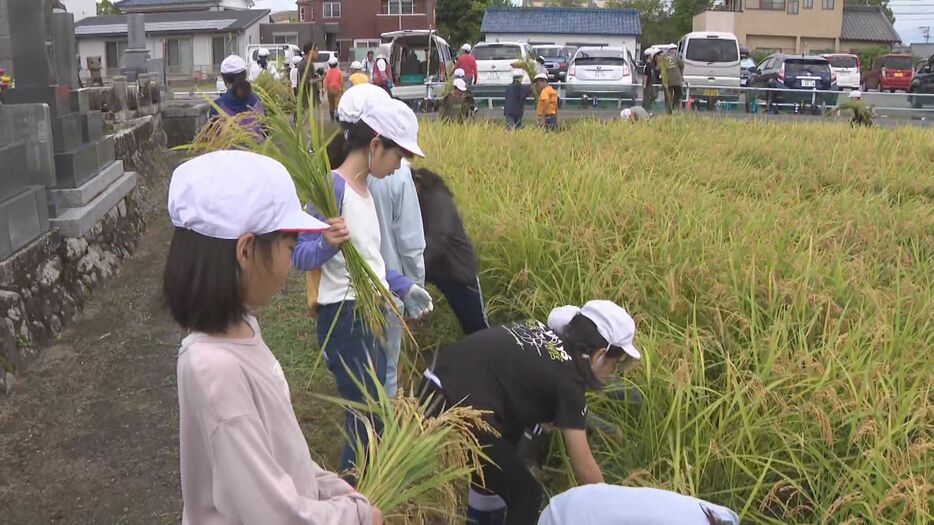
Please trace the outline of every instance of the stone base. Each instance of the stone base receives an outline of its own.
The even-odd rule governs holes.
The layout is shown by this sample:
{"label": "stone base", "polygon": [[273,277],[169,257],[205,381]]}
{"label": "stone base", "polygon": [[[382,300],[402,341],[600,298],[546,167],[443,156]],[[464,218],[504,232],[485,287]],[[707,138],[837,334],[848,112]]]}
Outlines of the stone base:
{"label": "stone base", "polygon": [[104,121],[103,114],[99,111],[88,111],[80,115],[80,121],[81,137],[82,141],[87,143],[94,142],[104,137]]}
{"label": "stone base", "polygon": [[4,258],[19,250],[41,235],[49,230],[48,207],[46,201],[45,187],[33,186],[20,193],[3,201],[0,201],[0,259]]}
{"label": "stone base", "polygon": [[87,205],[119,178],[124,175],[124,166],[122,161],[114,161],[103,169],[95,176],[77,188],[68,188],[52,189],[48,191],[49,203],[55,215],[59,215],[69,208],[80,208]]}
{"label": "stone base", "polygon": [[96,174],[100,166],[98,159],[98,144],[92,143],[90,144],[82,144],[77,148],[68,152],[55,154],[55,162],[57,187],[72,188],[80,186]]}
{"label": "stone base", "polygon": [[18,169],[15,167],[23,167],[27,166],[27,147],[24,142],[8,144],[4,146],[0,146],[0,168],[3,174],[0,177],[0,202],[20,192],[30,185],[30,175],[27,169]]}
{"label": "stone base", "polygon": [[63,153],[75,150],[82,144],[82,123],[83,115],[76,113],[73,113],[53,118],[51,123],[54,151],[56,153]]}
{"label": "stone base", "polygon": [[63,211],[57,216],[49,221],[52,228],[57,228],[65,237],[78,237],[83,236],[92,229],[99,220],[110,210],[117,206],[120,201],[137,186],[137,176],[135,172],[129,172],[120,177],[109,186],[88,204],[79,208],[70,208]]}

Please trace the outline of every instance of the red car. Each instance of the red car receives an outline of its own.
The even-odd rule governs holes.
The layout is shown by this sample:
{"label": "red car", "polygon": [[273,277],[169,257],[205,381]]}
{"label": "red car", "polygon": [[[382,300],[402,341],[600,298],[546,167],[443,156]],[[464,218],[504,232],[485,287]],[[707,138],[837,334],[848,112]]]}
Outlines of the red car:
{"label": "red car", "polygon": [[893,92],[899,90],[907,92],[911,83],[913,72],[913,60],[911,54],[885,54],[874,59],[869,70],[862,75],[863,91],[871,90],[888,91]]}

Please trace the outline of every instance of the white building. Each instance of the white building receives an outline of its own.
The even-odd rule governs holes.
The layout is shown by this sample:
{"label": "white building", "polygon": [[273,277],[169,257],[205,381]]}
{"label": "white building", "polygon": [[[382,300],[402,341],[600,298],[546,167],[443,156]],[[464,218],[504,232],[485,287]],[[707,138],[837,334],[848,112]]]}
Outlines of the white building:
{"label": "white building", "polygon": [[[145,14],[146,44],[151,58],[164,60],[167,75],[172,78],[200,80],[214,78],[223,59],[232,54],[244,56],[248,45],[260,43],[260,23],[268,22],[270,10],[205,10],[181,12],[158,12]],[[87,17],[74,25],[82,68],[86,68],[86,57],[101,56],[105,78],[120,73],[120,57],[127,46],[127,28],[126,15]]]}
{"label": "white building", "polygon": [[68,12],[73,14],[75,22],[79,21],[84,18],[95,16],[97,15],[97,0],[60,0]]}
{"label": "white building", "polygon": [[609,46],[617,47],[624,46],[635,55],[640,51],[641,29],[639,13],[636,9],[623,9],[540,7],[538,8],[489,8],[485,12],[481,27],[486,42],[525,42],[535,45]]}

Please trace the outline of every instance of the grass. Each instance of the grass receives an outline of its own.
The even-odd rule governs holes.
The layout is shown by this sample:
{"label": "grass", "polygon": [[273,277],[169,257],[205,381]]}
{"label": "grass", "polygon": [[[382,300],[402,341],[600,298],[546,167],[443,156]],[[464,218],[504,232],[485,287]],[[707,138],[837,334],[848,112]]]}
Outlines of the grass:
{"label": "grass", "polygon": [[[934,133],[918,128],[854,130],[844,125],[725,121],[677,117],[636,124],[580,122],[555,135],[530,128],[511,135],[496,125],[457,126],[425,122],[419,141],[428,154],[423,164],[442,172],[453,191],[479,254],[484,292],[494,320],[544,316],[555,305],[608,297],[625,305],[636,317],[644,364],[625,378],[645,397],[642,405],[624,405],[597,394],[590,399],[594,411],[625,430],[622,443],[596,435],[596,453],[609,482],[669,488],[733,507],[750,523],[930,523],[934,517],[934,379]],[[423,348],[451,339],[450,316],[444,315],[415,331]],[[548,479],[553,493],[570,485],[569,472],[558,449],[555,464],[563,470]],[[285,321],[266,315],[266,337]]]}

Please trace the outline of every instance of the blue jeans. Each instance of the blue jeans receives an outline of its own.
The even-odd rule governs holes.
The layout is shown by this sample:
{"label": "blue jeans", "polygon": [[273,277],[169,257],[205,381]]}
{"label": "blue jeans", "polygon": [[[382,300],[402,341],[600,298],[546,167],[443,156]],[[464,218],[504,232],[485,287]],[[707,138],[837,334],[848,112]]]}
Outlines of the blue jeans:
{"label": "blue jeans", "polygon": [[544,126],[546,130],[551,131],[557,131],[557,115],[546,115],[544,118]]}
{"label": "blue jeans", "polygon": [[[359,317],[355,319],[354,311],[355,301],[346,301],[342,304],[338,303],[318,306],[317,334],[319,345],[323,348],[328,368],[334,375],[338,391],[342,398],[352,401],[363,401],[364,395],[357,383],[363,384],[371,396],[375,397],[386,376],[386,357],[383,349],[375,335],[368,330]],[[344,429],[352,444],[358,436],[366,443],[366,434],[364,425],[351,411],[345,411],[345,420]],[[350,468],[355,459],[354,450],[349,443],[345,443],[341,460],[340,471]],[[368,372],[371,362],[375,370],[378,383],[374,384]]]}
{"label": "blue jeans", "polygon": [[518,129],[522,128],[522,116],[507,115],[506,114],[506,119],[507,129],[511,130]]}

